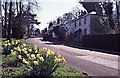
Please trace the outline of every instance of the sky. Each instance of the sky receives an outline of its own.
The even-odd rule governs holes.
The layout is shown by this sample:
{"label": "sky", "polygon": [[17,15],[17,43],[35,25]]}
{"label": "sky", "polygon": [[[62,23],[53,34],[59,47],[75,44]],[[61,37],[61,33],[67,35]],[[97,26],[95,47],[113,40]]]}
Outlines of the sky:
{"label": "sky", "polygon": [[42,30],[46,27],[48,27],[48,23],[53,20],[54,20],[58,17],[63,15],[63,14],[68,12],[72,10],[73,8],[74,7],[81,4],[78,3],[78,0],[38,0],[39,6],[40,4],[39,11],[37,13],[39,18],[37,19],[42,23],[36,28],[40,28],[40,30]]}

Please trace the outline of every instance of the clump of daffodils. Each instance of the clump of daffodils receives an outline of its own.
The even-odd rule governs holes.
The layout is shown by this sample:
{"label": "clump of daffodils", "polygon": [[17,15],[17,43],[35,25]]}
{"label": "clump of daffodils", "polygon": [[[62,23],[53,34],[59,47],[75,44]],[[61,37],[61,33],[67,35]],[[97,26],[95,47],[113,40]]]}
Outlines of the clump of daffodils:
{"label": "clump of daffodils", "polygon": [[14,41],[10,41],[12,42],[8,41],[5,41],[4,44],[5,47],[12,45],[14,45],[14,46],[10,51],[12,55],[16,56],[20,63],[22,63],[30,66],[31,67],[33,72],[31,73],[36,74],[43,74],[41,75],[46,74],[51,74],[49,73],[53,72],[54,69],[57,68],[60,63],[65,63],[66,61],[64,57],[62,57],[59,51],[57,52],[51,51],[53,50],[48,49],[45,47],[41,49],[37,48],[39,47],[35,45],[31,47],[30,45],[29,47],[29,44],[22,43],[18,40]]}
{"label": "clump of daffodils", "polygon": [[[21,41],[19,40],[4,40],[2,43],[3,50],[5,54],[10,54],[11,50],[15,47],[16,47],[21,44]],[[13,54],[15,53],[13,52],[12,52]]]}

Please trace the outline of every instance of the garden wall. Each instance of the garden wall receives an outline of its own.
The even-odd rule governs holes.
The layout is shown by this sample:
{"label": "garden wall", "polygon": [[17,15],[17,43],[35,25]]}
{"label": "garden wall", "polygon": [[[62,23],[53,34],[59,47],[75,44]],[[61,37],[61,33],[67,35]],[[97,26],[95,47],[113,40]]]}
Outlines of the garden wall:
{"label": "garden wall", "polygon": [[117,52],[115,53],[120,54],[120,34],[111,34],[107,35],[87,35],[83,37],[83,42],[82,40],[83,47],[91,48],[104,50],[108,50],[112,52]]}

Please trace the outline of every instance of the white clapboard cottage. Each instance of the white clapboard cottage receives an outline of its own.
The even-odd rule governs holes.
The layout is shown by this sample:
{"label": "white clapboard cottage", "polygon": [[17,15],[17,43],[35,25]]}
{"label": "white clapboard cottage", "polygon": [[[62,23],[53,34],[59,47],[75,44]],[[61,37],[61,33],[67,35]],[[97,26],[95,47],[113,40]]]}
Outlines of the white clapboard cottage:
{"label": "white clapboard cottage", "polygon": [[69,30],[69,34],[73,34],[73,35],[76,40],[79,40],[83,37],[81,36],[88,35],[92,35],[103,34],[104,33],[103,29],[104,31],[104,27],[103,23],[102,25],[100,21],[103,16],[96,15],[96,13],[95,12],[91,12],[91,13],[85,15],[80,17],[81,18],[75,19],[74,19],[70,21],[66,24],[66,26]]}

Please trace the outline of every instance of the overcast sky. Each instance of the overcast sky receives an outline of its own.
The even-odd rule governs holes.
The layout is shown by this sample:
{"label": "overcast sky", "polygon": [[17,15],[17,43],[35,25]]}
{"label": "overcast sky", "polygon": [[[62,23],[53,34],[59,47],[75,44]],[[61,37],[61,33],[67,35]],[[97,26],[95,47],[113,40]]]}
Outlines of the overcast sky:
{"label": "overcast sky", "polygon": [[78,0],[38,0],[40,7],[39,11],[38,12],[39,20],[41,23],[39,27],[40,29],[41,30],[48,26],[48,24],[46,24],[52,20],[56,19],[58,16],[62,16],[63,14],[68,12],[72,10],[72,8],[78,5],[79,5]]}

